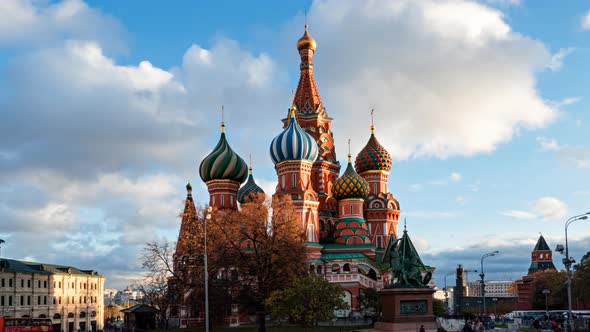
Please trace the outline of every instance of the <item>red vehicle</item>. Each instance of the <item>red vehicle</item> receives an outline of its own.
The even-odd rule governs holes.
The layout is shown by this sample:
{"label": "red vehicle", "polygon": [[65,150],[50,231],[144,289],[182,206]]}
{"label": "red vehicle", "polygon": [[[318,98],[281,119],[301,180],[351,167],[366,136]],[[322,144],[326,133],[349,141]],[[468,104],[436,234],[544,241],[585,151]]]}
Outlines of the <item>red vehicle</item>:
{"label": "red vehicle", "polygon": [[18,318],[0,317],[0,332],[53,332],[53,328],[51,319],[47,318],[26,318],[28,317]]}

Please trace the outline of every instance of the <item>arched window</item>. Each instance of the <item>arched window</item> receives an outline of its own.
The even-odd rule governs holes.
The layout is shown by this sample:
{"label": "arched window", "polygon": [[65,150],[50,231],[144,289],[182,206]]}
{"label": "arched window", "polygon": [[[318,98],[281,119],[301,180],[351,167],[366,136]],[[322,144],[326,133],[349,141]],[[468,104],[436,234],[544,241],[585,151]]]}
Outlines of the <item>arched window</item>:
{"label": "arched window", "polygon": [[340,265],[336,264],[333,264],[332,267],[332,272],[335,273],[339,273],[340,271]]}
{"label": "arched window", "polygon": [[69,314],[68,312],[68,318],[74,318],[75,314],[74,316],[74,313],[70,312]]}
{"label": "arched window", "polygon": [[61,319],[61,315],[59,313],[55,313],[53,316],[53,319]]}
{"label": "arched window", "polygon": [[79,317],[81,318],[85,318],[86,316],[86,312],[82,311],[81,310]]}
{"label": "arched window", "polygon": [[346,263],[347,264],[344,264],[343,268],[343,272],[349,272],[351,271],[351,267],[350,264]]}

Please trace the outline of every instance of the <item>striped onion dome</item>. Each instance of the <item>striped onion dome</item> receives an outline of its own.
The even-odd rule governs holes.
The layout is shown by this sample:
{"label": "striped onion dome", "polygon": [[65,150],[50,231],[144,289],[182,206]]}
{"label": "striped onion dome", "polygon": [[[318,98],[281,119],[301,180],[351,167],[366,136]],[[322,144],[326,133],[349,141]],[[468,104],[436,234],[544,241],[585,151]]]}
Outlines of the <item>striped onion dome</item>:
{"label": "striped onion dome", "polygon": [[374,133],[374,127],[371,125],[371,135],[369,141],[357,156],[355,162],[355,167],[357,172],[360,173],[367,171],[375,170],[390,171],[392,164],[392,159],[389,153],[377,140]]}
{"label": "striped onion dome", "polygon": [[247,181],[239,190],[237,196],[238,201],[241,204],[247,203],[251,201],[253,197],[250,194],[264,193],[263,189],[256,184],[253,177],[252,173],[252,169],[250,166],[249,172],[249,176]]}
{"label": "striped onion dome", "polygon": [[348,165],[343,175],[339,178],[335,182],[332,189],[333,195],[337,200],[349,198],[361,198],[363,199],[367,197],[369,193],[369,187],[368,183],[364,178],[357,174],[352,165],[349,154],[349,160]]}
{"label": "striped onion dome", "polygon": [[246,162],[237,154],[232,150],[227,141],[224,130],[224,125],[222,122],[222,131],[220,139],[217,145],[213,150],[201,163],[199,168],[200,176],[205,183],[214,180],[228,180],[240,183],[244,182],[247,178],[248,174],[248,168]]}
{"label": "striped onion dome", "polygon": [[270,146],[270,152],[271,158],[274,164],[289,160],[307,160],[312,162],[316,160],[318,156],[319,150],[318,146],[314,138],[301,128],[297,122],[295,116],[295,107],[293,107],[290,112],[288,124],[284,131],[273,139]]}

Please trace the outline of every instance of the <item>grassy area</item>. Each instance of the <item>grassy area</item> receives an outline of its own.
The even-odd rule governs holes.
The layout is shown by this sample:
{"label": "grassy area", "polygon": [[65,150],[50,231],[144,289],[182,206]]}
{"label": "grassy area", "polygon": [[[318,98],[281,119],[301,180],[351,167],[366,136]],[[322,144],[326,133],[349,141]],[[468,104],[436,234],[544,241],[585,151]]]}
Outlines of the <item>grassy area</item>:
{"label": "grassy area", "polygon": [[[320,326],[316,327],[310,328],[306,331],[315,332],[346,332],[356,330],[367,329],[372,327],[368,326],[354,326],[356,327],[348,326]],[[209,330],[212,332],[256,332],[257,328],[255,326],[251,327],[214,327]],[[267,326],[267,332],[296,332],[305,331],[304,327],[290,326],[285,326],[279,327],[271,326]],[[155,330],[158,332],[204,332],[204,330],[201,326],[200,328],[182,329],[171,329],[165,330],[166,329]]]}

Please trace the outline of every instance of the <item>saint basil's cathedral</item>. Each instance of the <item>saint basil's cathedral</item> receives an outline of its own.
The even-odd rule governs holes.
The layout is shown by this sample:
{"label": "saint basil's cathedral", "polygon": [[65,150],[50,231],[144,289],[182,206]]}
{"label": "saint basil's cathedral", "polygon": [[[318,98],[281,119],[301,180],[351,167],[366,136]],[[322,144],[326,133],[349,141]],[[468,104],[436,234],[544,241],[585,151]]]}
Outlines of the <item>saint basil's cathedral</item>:
{"label": "saint basil's cathedral", "polygon": [[[350,152],[344,173],[340,176],[341,164],[337,161],[332,128],[332,119],[328,114],[320,97],[313,73],[313,58],[316,48],[316,42],[309,34],[306,24],[304,35],[296,42],[301,61],[299,82],[287,118],[283,120],[283,129],[270,143],[270,156],[277,172],[278,182],[274,195],[290,195],[294,209],[300,216],[305,235],[308,261],[310,271],[324,276],[330,282],[340,285],[346,292],[348,301],[353,311],[358,309],[358,296],[362,289],[371,288],[380,289],[389,284],[390,271],[384,270],[381,259],[391,238],[397,239],[397,228],[400,211],[399,204],[392,193],[388,192],[388,179],[392,165],[391,154],[378,142],[373,124],[367,132],[368,142],[356,157],[353,166]],[[217,145],[209,155],[201,162],[199,170],[200,176],[207,186],[210,197],[209,205],[215,209],[238,209],[238,205],[246,203],[253,193],[265,193],[254,181],[252,173],[245,162],[229,145],[222,122],[221,136]],[[194,211],[190,185],[187,185],[188,194],[185,209]],[[177,245],[175,260],[182,255],[183,248]],[[179,236],[188,231],[183,220]]]}

